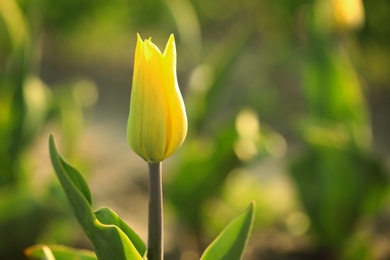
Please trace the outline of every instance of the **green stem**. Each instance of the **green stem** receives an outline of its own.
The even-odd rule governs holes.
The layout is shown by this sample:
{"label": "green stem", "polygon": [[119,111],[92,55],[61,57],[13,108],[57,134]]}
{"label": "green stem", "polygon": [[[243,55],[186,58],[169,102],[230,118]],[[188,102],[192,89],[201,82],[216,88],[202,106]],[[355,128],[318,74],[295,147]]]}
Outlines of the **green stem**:
{"label": "green stem", "polygon": [[148,260],[163,260],[163,224],[162,226],[163,220],[162,193],[162,162],[157,163],[148,163],[149,169],[149,209],[148,232],[148,250],[147,254]]}

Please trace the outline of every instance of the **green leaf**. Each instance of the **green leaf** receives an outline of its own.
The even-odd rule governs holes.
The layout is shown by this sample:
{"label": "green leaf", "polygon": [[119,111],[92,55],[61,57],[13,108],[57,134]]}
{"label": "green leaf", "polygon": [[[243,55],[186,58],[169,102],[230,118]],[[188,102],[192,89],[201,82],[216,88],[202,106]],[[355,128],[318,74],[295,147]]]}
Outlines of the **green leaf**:
{"label": "green leaf", "polygon": [[140,259],[144,256],[146,248],[142,241],[129,226],[113,212],[105,207],[94,214],[91,203],[92,201],[88,186],[81,174],[74,168],[68,164],[62,159],[57,150],[54,142],[54,138],[50,136],[49,144],[51,160],[56,173],[65,192],[71,204],[78,221],[91,242],[97,256],[101,260],[109,260],[113,259],[124,260],[129,259],[133,260]]}
{"label": "green leaf", "polygon": [[145,255],[146,251],[146,247],[143,241],[118,215],[109,208],[105,207],[103,207],[99,209],[94,213],[100,222],[106,225],[114,225],[121,229],[129,238],[137,250],[140,254],[141,255]]}
{"label": "green leaf", "polygon": [[252,202],[248,209],[230,223],[220,234],[209,246],[202,255],[201,260],[237,260],[241,259],[248,241],[249,237],[253,224],[255,203]]}
{"label": "green leaf", "polygon": [[26,256],[32,259],[58,260],[98,260],[94,252],[86,250],[81,250],[68,247],[60,245],[35,245],[28,248],[24,251]]}

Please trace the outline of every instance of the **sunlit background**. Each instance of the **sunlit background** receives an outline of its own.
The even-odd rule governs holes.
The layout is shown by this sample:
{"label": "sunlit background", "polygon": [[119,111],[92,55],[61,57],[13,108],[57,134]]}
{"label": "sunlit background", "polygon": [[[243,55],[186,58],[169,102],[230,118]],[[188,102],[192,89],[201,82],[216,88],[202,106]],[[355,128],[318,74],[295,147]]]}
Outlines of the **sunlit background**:
{"label": "sunlit background", "polygon": [[53,133],[63,156],[85,174],[91,188],[95,208],[105,205],[113,209],[146,241],[147,231],[147,165],[127,146],[126,129],[129,106],[136,33],[145,39],[151,37],[162,50],[171,32],[175,34],[177,48],[178,80],[186,105],[189,122],[189,133],[183,146],[164,163],[165,245],[166,259],[195,260],[227,223],[244,210],[253,199],[257,202],[256,221],[244,259],[390,259],[390,198],[389,194],[390,134],[390,5],[389,1],[331,0],[266,1],[262,0],[154,0],[138,1],[116,0],[0,0],[0,259],[23,259],[23,250],[36,243],[57,244],[92,249],[74,217],[50,164],[47,145],[49,133]]}

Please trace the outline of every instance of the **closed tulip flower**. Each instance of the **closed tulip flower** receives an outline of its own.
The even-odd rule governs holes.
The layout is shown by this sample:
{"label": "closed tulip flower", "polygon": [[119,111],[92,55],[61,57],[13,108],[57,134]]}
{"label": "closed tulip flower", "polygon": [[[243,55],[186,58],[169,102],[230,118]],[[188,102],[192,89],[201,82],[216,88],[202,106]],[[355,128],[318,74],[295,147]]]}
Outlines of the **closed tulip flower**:
{"label": "closed tulip flower", "polygon": [[332,0],[331,5],[333,17],[333,22],[336,29],[352,29],[359,28],[364,22],[365,17],[364,8],[362,0]]}
{"label": "closed tulip flower", "polygon": [[148,162],[160,162],[167,158],[179,148],[185,139],[187,131],[187,119],[184,104],[177,81],[176,72],[176,53],[175,42],[173,34],[170,36],[163,54],[159,49],[150,39],[143,41],[137,33],[137,42],[135,55],[132,90],[131,94],[130,107],[127,130],[127,137],[130,147],[141,157]]}

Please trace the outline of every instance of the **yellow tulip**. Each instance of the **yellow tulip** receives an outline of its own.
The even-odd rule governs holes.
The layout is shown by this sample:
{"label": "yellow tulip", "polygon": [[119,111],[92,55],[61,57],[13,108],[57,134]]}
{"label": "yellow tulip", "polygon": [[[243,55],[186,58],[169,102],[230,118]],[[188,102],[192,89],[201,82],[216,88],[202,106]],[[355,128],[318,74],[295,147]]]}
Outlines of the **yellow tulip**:
{"label": "yellow tulip", "polygon": [[187,118],[184,104],[177,81],[176,72],[176,53],[175,42],[173,34],[170,36],[163,54],[152,42],[150,38],[144,42],[137,33],[137,42],[135,56],[132,88],[130,104],[130,109],[127,130],[127,137],[129,145],[133,150],[138,155],[148,162],[161,162],[175,152],[181,145],[186,137],[187,129]]}
{"label": "yellow tulip", "polygon": [[333,17],[333,23],[336,29],[352,29],[359,28],[364,22],[364,8],[362,0],[331,0],[331,5]]}

